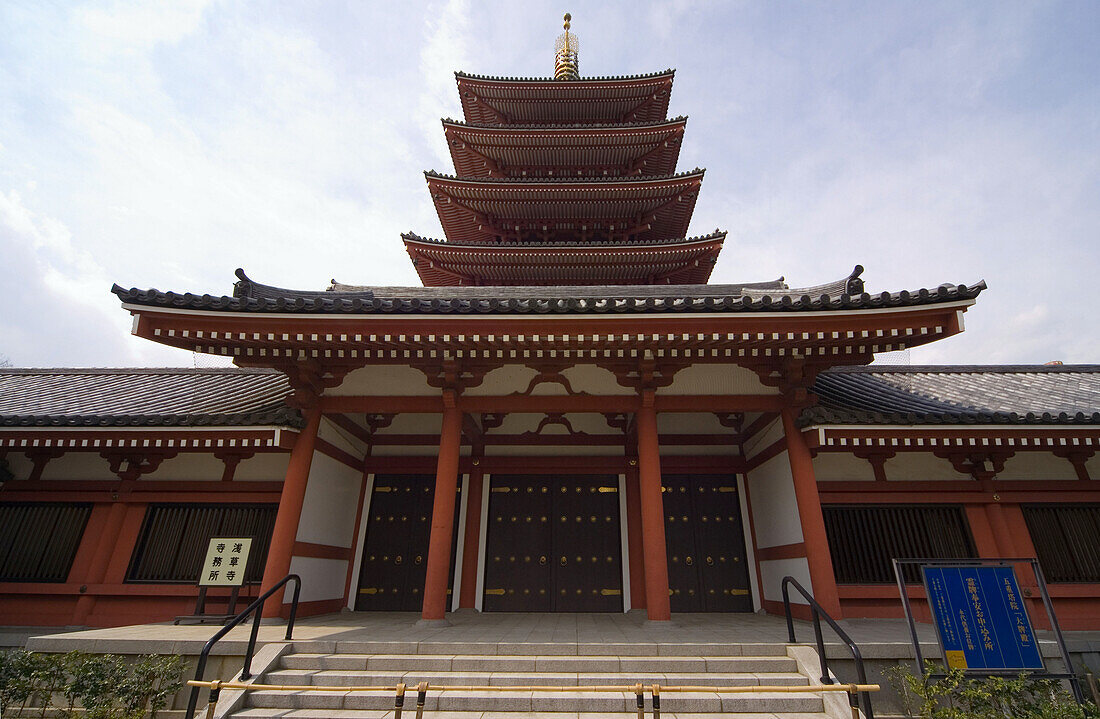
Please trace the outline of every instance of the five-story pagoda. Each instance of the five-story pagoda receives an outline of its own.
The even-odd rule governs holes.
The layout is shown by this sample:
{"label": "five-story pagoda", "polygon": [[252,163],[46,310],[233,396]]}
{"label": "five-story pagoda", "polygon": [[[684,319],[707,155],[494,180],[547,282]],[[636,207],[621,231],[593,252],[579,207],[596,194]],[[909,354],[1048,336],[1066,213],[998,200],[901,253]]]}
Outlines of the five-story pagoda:
{"label": "five-story pagoda", "polygon": [[441,242],[406,233],[402,239],[425,286],[484,285],[608,285],[703,284],[708,280],[726,235],[720,232],[688,239],[687,230],[705,171],[675,172],[687,121],[685,117],[666,118],[674,71],[615,78],[580,78],[577,72],[578,43],[567,16],[557,43],[555,78],[497,78],[455,73],[465,121],[442,121],[456,175],[425,173],[429,189],[447,239]]}

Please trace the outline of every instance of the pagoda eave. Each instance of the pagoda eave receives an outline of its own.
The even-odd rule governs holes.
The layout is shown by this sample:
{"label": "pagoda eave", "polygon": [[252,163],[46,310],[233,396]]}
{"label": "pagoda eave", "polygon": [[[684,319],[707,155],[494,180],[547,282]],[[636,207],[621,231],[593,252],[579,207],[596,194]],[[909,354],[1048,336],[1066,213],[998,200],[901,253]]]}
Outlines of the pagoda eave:
{"label": "pagoda eave", "polygon": [[686,117],[667,122],[648,124],[637,123],[601,126],[553,127],[526,128],[473,126],[452,121],[444,121],[443,126],[457,174],[461,177],[548,176],[591,176],[668,175],[674,172],[686,126]]}
{"label": "pagoda eave", "polygon": [[597,244],[509,245],[453,244],[427,240],[408,235],[403,237],[408,252],[425,286],[470,285],[589,285],[704,284],[708,281],[723,244],[725,233],[718,233],[706,237],[686,239],[678,242],[624,245]]}
{"label": "pagoda eave", "polygon": [[547,179],[523,181],[448,177],[429,173],[425,176],[445,234],[449,240],[463,242],[494,242],[524,240],[573,240],[612,239],[622,241],[649,241],[686,236],[703,176],[701,171],[660,178],[614,179],[591,181],[584,179]]}
{"label": "pagoda eave", "polygon": [[610,123],[636,121],[655,122],[665,120],[675,72],[667,72],[629,78],[582,79],[563,83],[552,79],[496,78],[479,77],[455,73],[465,120],[472,124],[516,125],[542,123]]}

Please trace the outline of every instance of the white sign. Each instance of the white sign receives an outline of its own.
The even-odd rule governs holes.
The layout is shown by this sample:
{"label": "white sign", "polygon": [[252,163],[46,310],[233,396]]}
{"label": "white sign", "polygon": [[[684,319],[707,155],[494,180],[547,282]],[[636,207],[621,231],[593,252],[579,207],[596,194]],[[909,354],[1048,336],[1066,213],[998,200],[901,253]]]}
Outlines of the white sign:
{"label": "white sign", "polygon": [[243,585],[252,538],[211,538],[208,550],[198,582],[200,586],[239,586]]}

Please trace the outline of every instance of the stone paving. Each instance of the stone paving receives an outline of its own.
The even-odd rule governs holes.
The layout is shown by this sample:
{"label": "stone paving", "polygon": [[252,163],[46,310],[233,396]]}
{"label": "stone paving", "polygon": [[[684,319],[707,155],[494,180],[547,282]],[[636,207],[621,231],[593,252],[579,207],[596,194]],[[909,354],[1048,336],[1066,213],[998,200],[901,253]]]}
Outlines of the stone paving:
{"label": "stone paving", "polygon": [[[363,642],[427,643],[470,644],[641,644],[786,643],[786,623],[782,617],[762,614],[678,614],[669,622],[647,622],[643,611],[620,614],[567,614],[483,613],[467,610],[449,614],[446,626],[424,625],[415,613],[383,612],[346,612],[303,618],[296,623],[294,641],[350,643]],[[164,623],[55,633],[35,636],[32,628],[20,628],[20,633],[32,636],[27,648],[44,651],[65,651],[76,648],[95,651],[197,654],[202,645],[217,629],[216,625],[175,625]],[[839,622],[859,646],[890,650],[893,656],[906,656],[911,641],[907,622],[897,619],[852,619]],[[249,627],[243,624],[220,643],[217,654],[240,653],[248,638]],[[265,620],[260,631],[261,643],[284,640],[285,624],[279,620]],[[1067,632],[1070,645],[1100,647],[1100,632]],[[918,636],[931,652],[937,639],[931,625],[918,624]],[[798,642],[813,643],[813,632],[809,622],[795,621]],[[828,626],[822,628],[828,645],[838,644]],[[1051,640],[1049,633],[1040,633],[1041,640]],[[829,651],[846,652],[838,645]]]}

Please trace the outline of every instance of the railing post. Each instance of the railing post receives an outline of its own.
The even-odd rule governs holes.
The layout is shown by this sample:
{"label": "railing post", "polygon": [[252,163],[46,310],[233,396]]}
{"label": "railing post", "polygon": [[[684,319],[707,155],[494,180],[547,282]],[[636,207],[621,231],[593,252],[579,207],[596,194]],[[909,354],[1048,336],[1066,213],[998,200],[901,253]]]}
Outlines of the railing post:
{"label": "railing post", "polygon": [[785,577],[781,584],[781,588],[783,601],[788,633],[789,643],[796,643],[795,633],[789,595],[789,578]]}
{"label": "railing post", "polygon": [[820,614],[816,607],[812,607],[812,617],[816,643],[818,648],[821,673],[821,680],[822,684],[832,684],[833,682],[829,674],[828,664],[825,647],[822,634],[820,620]]}
{"label": "railing post", "polygon": [[247,646],[244,661],[240,675],[241,681],[246,681],[251,678],[251,663],[255,646],[257,641],[264,600],[260,600],[260,605],[255,612],[253,624],[251,629],[249,642]]}

